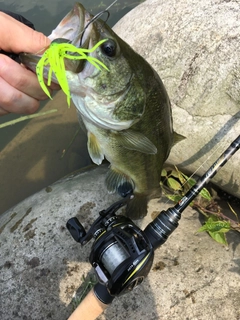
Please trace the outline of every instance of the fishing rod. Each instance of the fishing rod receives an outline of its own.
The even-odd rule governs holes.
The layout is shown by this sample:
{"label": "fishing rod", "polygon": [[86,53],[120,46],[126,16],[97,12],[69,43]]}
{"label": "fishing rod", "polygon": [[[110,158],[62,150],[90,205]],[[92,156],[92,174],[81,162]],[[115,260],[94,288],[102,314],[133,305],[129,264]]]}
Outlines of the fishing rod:
{"label": "fishing rod", "polygon": [[160,212],[157,217],[142,230],[134,224],[132,220],[122,215],[116,215],[116,211],[130,201],[135,196],[132,194],[127,194],[125,198],[112,204],[108,209],[99,212],[99,216],[91,226],[88,233],[76,217],[69,219],[67,223],[67,227],[74,240],[84,245],[93,238],[95,239],[90,254],[89,260],[97,275],[99,281],[77,308],[70,317],[69,320],[93,320],[97,318],[113,300],[117,296],[121,295],[130,291],[142,282],[148,274],[152,266],[154,255],[154,251],[163,244],[177,227],[182,213],[203,188],[206,183],[217,173],[240,147],[240,134],[196,183],[182,198],[176,205]]}

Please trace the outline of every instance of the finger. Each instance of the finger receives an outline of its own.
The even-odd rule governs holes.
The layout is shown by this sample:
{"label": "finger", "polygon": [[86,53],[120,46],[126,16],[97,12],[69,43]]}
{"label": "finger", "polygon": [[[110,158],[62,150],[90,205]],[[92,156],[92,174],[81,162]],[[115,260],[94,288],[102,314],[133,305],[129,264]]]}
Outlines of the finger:
{"label": "finger", "polygon": [[9,112],[5,110],[0,107],[0,116],[2,116],[8,114],[9,114]]}
{"label": "finger", "polygon": [[[59,84],[55,83],[52,81],[51,80],[50,86],[47,85],[48,81],[48,80],[44,78],[45,83],[48,88],[52,90],[49,91],[54,90],[60,90],[61,88]],[[26,68],[28,67],[23,64],[21,64],[22,67],[33,73],[34,73],[34,74],[36,78],[35,72],[33,70]]]}
{"label": "finger", "polygon": [[4,114],[8,112],[12,113],[25,114],[30,114],[35,112],[39,107],[39,101],[25,94],[8,84],[4,79],[0,78],[1,97],[0,98],[0,106],[3,111],[0,113]]}
{"label": "finger", "polygon": [[0,30],[1,48],[2,49],[7,52],[13,52],[17,53],[24,52],[35,53],[45,49],[49,46],[50,40],[43,34],[34,30],[20,22],[8,15],[1,12],[0,13],[1,26]]}
{"label": "finger", "polygon": [[[0,77],[6,81],[10,85],[15,88],[19,91],[25,94],[30,96],[35,99],[40,100],[44,100],[48,98],[46,94],[45,94],[40,86],[37,78],[35,74],[29,70],[20,65],[8,57],[4,55],[0,55]],[[49,89],[50,95],[51,93],[51,89]]]}
{"label": "finger", "polygon": [[[55,90],[60,90],[61,88],[59,84],[52,82],[51,83],[49,87],[50,89]],[[47,84],[47,79],[46,82]]]}

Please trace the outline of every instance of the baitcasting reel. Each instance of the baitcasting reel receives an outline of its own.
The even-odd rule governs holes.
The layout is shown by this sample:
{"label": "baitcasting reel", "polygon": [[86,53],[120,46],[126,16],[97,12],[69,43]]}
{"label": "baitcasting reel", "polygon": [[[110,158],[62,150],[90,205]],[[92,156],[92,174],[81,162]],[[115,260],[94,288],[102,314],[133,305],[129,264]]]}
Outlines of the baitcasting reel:
{"label": "baitcasting reel", "polygon": [[72,218],[68,220],[67,227],[72,236],[75,240],[83,245],[87,243],[92,238],[96,239],[93,243],[89,260],[94,268],[100,283],[106,286],[110,295],[115,296],[122,294],[129,291],[142,282],[149,272],[152,265],[154,253],[153,247],[143,231],[138,228],[130,219],[124,216],[114,214],[117,210],[131,200],[132,195],[117,202],[112,205],[107,209],[99,212],[99,216],[92,225],[90,229],[87,233],[76,217]]}
{"label": "baitcasting reel", "polygon": [[[93,238],[95,238],[89,259],[97,274],[99,279],[99,284],[95,285],[94,290],[95,294],[99,300],[106,304],[111,303],[115,296],[128,292],[142,282],[149,272],[152,265],[154,254],[154,250],[163,244],[177,227],[183,211],[198,194],[202,190],[204,186],[230,158],[240,147],[240,137],[239,135],[208,170],[174,207],[169,208],[165,211],[161,211],[158,215],[143,231],[139,228],[128,218],[124,216],[115,214],[117,210],[123,206],[132,199],[133,195],[122,192],[126,197],[112,205],[107,209],[99,212],[99,216],[92,225],[87,233],[77,218],[71,218],[67,223],[67,227],[74,239],[83,245]],[[125,190],[129,190],[128,185]],[[125,189],[123,185],[122,191]]]}

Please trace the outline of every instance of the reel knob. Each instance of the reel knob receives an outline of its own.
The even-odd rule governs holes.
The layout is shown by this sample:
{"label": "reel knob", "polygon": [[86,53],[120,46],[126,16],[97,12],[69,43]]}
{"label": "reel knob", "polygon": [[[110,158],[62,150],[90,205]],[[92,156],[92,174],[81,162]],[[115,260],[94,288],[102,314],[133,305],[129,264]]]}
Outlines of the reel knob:
{"label": "reel knob", "polygon": [[81,243],[82,242],[81,240],[86,236],[86,232],[84,228],[77,218],[75,217],[68,219],[66,226],[74,240],[77,242]]}

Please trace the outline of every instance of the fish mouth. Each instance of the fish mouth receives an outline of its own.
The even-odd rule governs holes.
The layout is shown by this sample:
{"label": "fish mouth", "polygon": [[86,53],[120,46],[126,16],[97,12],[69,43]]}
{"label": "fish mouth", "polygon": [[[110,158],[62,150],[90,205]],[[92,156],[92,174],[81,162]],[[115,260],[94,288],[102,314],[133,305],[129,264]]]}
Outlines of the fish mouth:
{"label": "fish mouth", "polygon": [[[93,27],[91,23],[90,23],[93,16],[88,12],[85,9],[82,4],[76,3],[73,8],[61,21],[48,37],[52,42],[57,42],[61,43],[63,42],[70,43],[77,47],[88,49],[92,31],[93,31]],[[19,56],[22,63],[29,69],[35,72],[37,64],[43,55],[43,53],[21,53]],[[76,61],[72,60],[65,60],[65,69],[76,73],[80,72],[84,67],[85,59]],[[43,75],[47,79],[49,67],[44,67]],[[57,82],[57,79],[53,76],[52,78],[53,82]],[[48,48],[43,48],[42,52],[47,49]]]}

